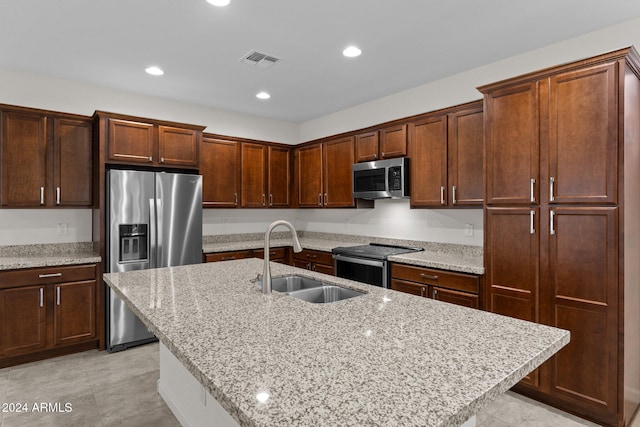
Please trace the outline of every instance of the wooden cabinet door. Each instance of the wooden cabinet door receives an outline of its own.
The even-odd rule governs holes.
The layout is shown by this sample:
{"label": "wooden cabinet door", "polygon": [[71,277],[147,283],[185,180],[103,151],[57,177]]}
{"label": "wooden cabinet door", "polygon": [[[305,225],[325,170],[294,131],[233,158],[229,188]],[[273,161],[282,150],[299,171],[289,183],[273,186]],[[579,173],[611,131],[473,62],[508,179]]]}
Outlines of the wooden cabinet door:
{"label": "wooden cabinet door", "polygon": [[296,150],[297,169],[298,203],[299,207],[322,207],[323,169],[323,148],[322,144],[318,143],[300,148]]}
{"label": "wooden cabinet door", "polygon": [[[594,410],[610,414],[613,426],[617,409],[617,397],[619,333],[618,328],[619,309],[618,298],[620,291],[618,285],[618,207],[559,207],[551,209],[549,244],[549,285],[552,291],[549,312],[552,326],[569,330],[571,334],[571,342],[558,352],[550,361],[551,393],[555,397],[583,407],[585,411]],[[629,325],[633,330],[639,325]]]}
{"label": "wooden cabinet door", "polygon": [[46,165],[46,146],[47,120],[43,115],[5,111],[1,113],[0,158],[1,177],[0,205],[10,207],[35,207],[45,205]]}
{"label": "wooden cabinet door", "polygon": [[159,161],[160,165],[181,167],[186,168],[198,168],[199,164],[198,160],[199,148],[198,140],[199,135],[197,131],[189,129],[178,128],[160,125],[158,128],[158,141]]}
{"label": "wooden cabinet door", "polygon": [[203,178],[203,188],[202,192],[203,200],[203,207],[215,207],[232,208],[238,206],[239,179],[240,145],[238,142],[206,137],[202,140],[200,156],[200,171]]}
{"label": "wooden cabinet door", "polygon": [[25,287],[13,288],[0,291],[0,355],[7,356],[24,354],[45,349],[46,345],[46,303],[45,286],[27,286]]}
{"label": "wooden cabinet door", "polygon": [[377,130],[376,131],[368,132],[361,134],[355,136],[355,148],[356,152],[355,157],[356,162],[365,162],[378,160],[379,144],[379,134]]}
{"label": "wooden cabinet door", "polygon": [[354,144],[354,137],[347,137],[329,141],[324,143],[324,184],[323,205],[326,207],[350,207],[354,206],[352,177],[352,166],[355,161]]}
{"label": "wooden cabinet door", "polygon": [[540,237],[538,208],[487,208],[486,215],[487,236],[486,241],[486,280],[488,292],[488,311],[533,322],[539,322],[538,305],[539,279],[539,247]]}
{"label": "wooden cabinet door", "polygon": [[466,293],[444,288],[436,287],[432,287],[430,294],[433,299],[454,304],[463,306],[471,308],[479,308],[479,299],[478,295]]}
{"label": "wooden cabinet door", "polygon": [[483,144],[483,113],[482,104],[478,107],[449,114],[448,119],[448,202],[449,206],[471,206],[483,204],[484,197]]}
{"label": "wooden cabinet door", "polygon": [[410,202],[412,207],[436,207],[446,205],[447,171],[447,115],[428,118],[410,125],[410,177],[411,193]]}
{"label": "wooden cabinet door", "polygon": [[92,139],[92,122],[88,120],[79,120],[56,118],[53,123],[53,134],[54,138],[53,153],[53,184],[50,189],[54,192],[49,199],[54,201],[56,206],[92,206],[93,181],[92,164],[93,160]]}
{"label": "wooden cabinet door", "polygon": [[93,340],[96,336],[96,298],[95,294],[96,284],[94,280],[60,284],[54,286],[55,294],[54,317],[54,345],[63,345]]}
{"label": "wooden cabinet door", "polygon": [[269,146],[268,153],[268,196],[268,201],[269,207],[278,208],[289,208],[291,203],[290,198],[291,172],[290,149],[285,147]]}
{"label": "wooden cabinet door", "polygon": [[380,158],[385,159],[399,157],[403,157],[407,155],[407,124],[400,125],[380,129]]}
{"label": "wooden cabinet door", "polygon": [[539,203],[540,174],[539,133],[538,82],[534,82],[495,91],[485,95],[484,114],[486,177],[486,201],[488,205],[503,204],[526,204]]}
{"label": "wooden cabinet door", "polygon": [[594,66],[583,70],[565,73],[552,77],[549,84],[549,122],[548,141],[549,164],[548,179],[549,190],[554,192],[548,196],[550,203],[591,203],[600,204],[617,202],[618,157],[618,122],[617,65],[614,63]]}
{"label": "wooden cabinet door", "polygon": [[262,208],[267,206],[267,195],[266,191],[268,160],[267,156],[268,150],[266,145],[251,143],[242,143],[241,148],[241,157],[242,161],[241,172],[241,207],[246,208]]}
{"label": "wooden cabinet door", "polygon": [[[489,207],[485,210],[486,236],[485,254],[487,299],[484,306],[487,311],[533,322],[539,322],[539,298],[540,280],[539,276],[540,260],[540,212],[538,208]],[[530,387],[538,387],[540,383],[540,374],[538,368],[522,380],[522,383]]]}
{"label": "wooden cabinet door", "polygon": [[311,270],[321,273],[330,275],[334,275],[334,269],[333,265],[314,263],[313,262]]}
{"label": "wooden cabinet door", "polygon": [[108,135],[107,139],[108,151],[108,160],[117,162],[134,163],[139,163],[151,165],[154,161],[154,128],[153,124],[110,118],[108,121]]}
{"label": "wooden cabinet door", "polygon": [[394,290],[406,293],[423,297],[428,297],[428,286],[420,284],[397,279],[391,279],[391,289]]}

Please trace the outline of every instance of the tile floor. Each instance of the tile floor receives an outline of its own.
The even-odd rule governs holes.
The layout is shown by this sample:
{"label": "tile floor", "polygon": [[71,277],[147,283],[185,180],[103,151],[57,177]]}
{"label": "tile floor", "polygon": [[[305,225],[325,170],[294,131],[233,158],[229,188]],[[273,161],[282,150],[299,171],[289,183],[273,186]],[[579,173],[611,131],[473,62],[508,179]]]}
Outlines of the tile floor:
{"label": "tile floor", "polygon": [[[29,407],[29,413],[6,412],[0,414],[0,427],[30,426],[99,427],[115,426],[149,427],[173,427],[179,424],[156,391],[156,382],[159,376],[158,344],[150,344],[114,354],[92,351],[4,369],[0,369],[0,403],[25,402]],[[477,427],[537,426],[571,427],[596,425],[510,392],[483,410],[477,417]],[[56,413],[32,412],[33,403],[59,403],[60,410]],[[640,417],[631,423],[631,427],[640,427]],[[71,411],[65,412],[65,403],[71,403]]]}

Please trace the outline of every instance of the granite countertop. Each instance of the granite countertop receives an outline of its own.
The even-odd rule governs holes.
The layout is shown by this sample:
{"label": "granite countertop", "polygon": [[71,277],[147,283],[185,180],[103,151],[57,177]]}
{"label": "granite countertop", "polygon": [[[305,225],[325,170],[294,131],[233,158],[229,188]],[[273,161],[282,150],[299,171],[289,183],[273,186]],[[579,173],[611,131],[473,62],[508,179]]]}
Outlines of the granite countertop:
{"label": "granite countertop", "polygon": [[91,242],[85,242],[81,243],[49,244],[18,245],[10,246],[0,246],[0,270],[7,270],[68,265],[91,264],[101,262],[101,257],[93,252],[93,247]]}
{"label": "granite countertop", "polygon": [[[569,332],[494,314],[406,294],[276,263],[271,265],[273,277],[292,273],[366,291],[366,295],[329,304],[312,304],[281,293],[263,294],[252,280],[262,271],[263,261],[256,259],[241,260],[104,275],[106,283],[118,294],[220,404],[242,425],[260,426],[325,425],[385,425],[458,426],[512,386],[569,342]],[[266,403],[259,403],[255,394],[267,391],[271,396]]]}
{"label": "granite countertop", "polygon": [[[302,231],[299,238],[302,248],[330,252],[333,248],[341,246],[355,246],[370,243],[378,243],[423,248],[424,251],[393,256],[389,257],[389,261],[406,264],[481,275],[485,272],[483,261],[483,247],[475,246],[405,240],[364,236],[348,235]],[[264,248],[264,234],[254,234],[223,236],[206,236],[203,245],[203,253],[211,253]],[[275,233],[270,242],[272,247],[292,246],[292,241],[287,233]],[[229,237],[229,241],[216,241],[218,237],[222,240]]]}

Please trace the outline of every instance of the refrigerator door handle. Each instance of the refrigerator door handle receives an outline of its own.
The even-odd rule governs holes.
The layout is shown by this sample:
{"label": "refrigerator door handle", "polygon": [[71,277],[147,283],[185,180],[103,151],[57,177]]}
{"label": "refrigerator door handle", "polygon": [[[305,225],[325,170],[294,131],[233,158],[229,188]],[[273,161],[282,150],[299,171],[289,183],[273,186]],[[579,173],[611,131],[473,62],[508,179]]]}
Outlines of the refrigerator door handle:
{"label": "refrigerator door handle", "polygon": [[157,244],[156,239],[157,233],[156,210],[156,199],[149,199],[149,203],[150,207],[149,212],[149,237],[150,241],[149,256],[149,268],[157,268]]}
{"label": "refrigerator door handle", "polygon": [[155,260],[156,264],[156,267],[161,267],[168,266],[166,263],[166,254],[164,254],[163,241],[163,233],[162,231],[164,226],[163,215],[163,206],[161,198],[155,199],[156,213],[156,224],[154,227],[154,231],[156,234],[156,243],[155,247],[156,251],[156,256]]}

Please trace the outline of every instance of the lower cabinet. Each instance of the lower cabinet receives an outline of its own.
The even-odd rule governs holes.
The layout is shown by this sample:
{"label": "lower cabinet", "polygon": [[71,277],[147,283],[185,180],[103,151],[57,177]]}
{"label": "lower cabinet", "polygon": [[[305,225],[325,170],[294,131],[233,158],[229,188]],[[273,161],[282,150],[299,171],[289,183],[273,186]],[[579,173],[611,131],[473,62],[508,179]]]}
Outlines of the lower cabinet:
{"label": "lower cabinet", "polygon": [[[0,367],[98,347],[96,305],[96,264],[79,266],[40,268],[0,272]],[[75,344],[82,346],[71,346]]]}
{"label": "lower cabinet", "polygon": [[391,268],[391,289],[412,294],[472,308],[479,308],[480,276],[476,275],[425,268],[392,263]]}
{"label": "lower cabinet", "polygon": [[244,250],[223,252],[211,253],[205,254],[205,262],[214,262],[225,261],[249,258],[253,257],[252,252],[249,248],[248,250]]}
{"label": "lower cabinet", "polygon": [[304,249],[304,250],[298,253],[294,253],[292,263],[293,266],[318,272],[331,275],[335,275],[334,271],[332,254],[328,252]]}

